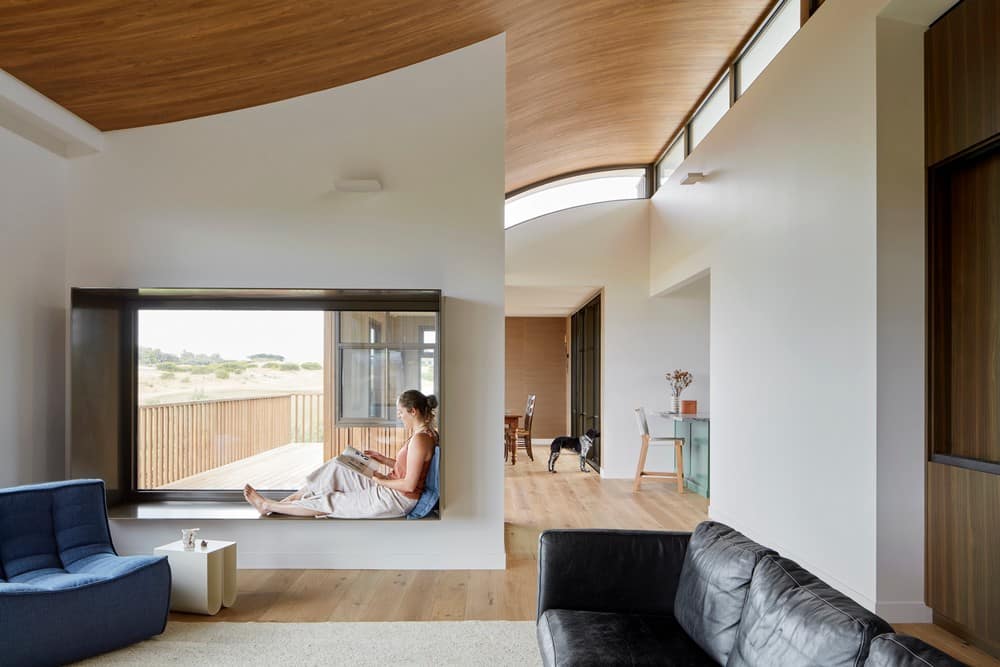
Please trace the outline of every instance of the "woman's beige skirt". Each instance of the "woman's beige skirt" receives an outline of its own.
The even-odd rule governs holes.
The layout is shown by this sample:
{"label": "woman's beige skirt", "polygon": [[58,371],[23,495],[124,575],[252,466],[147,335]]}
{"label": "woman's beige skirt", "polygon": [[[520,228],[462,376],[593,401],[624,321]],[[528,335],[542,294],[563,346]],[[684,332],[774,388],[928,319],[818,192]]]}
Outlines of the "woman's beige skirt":
{"label": "woman's beige skirt", "polygon": [[379,485],[375,481],[339,464],[333,458],[308,475],[304,483],[305,497],[295,502],[297,505],[323,513],[326,517],[355,519],[368,518],[378,519],[403,517],[410,512],[417,502],[398,491]]}

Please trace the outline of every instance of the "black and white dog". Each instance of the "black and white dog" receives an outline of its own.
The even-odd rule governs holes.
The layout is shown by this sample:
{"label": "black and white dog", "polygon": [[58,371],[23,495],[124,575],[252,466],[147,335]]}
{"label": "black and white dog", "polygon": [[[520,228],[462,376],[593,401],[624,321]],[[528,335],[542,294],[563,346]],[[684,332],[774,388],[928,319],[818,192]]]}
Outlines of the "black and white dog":
{"label": "black and white dog", "polygon": [[578,438],[574,437],[562,436],[553,439],[551,446],[551,451],[548,466],[549,472],[556,473],[555,464],[560,455],[562,449],[569,449],[578,453],[580,457],[579,462],[581,472],[588,472],[586,461],[586,457],[590,450],[595,439],[601,434],[593,429],[589,429],[584,435]]}

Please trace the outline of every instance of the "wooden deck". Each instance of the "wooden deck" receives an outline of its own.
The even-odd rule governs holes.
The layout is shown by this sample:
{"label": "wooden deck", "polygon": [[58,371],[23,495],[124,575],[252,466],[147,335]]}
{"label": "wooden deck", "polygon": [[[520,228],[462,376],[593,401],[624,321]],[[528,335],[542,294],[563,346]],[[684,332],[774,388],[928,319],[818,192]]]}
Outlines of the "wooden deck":
{"label": "wooden deck", "polygon": [[323,463],[323,442],[289,444],[197,474],[189,476],[157,488],[165,490],[224,490],[241,489],[248,483],[259,489],[278,490],[297,490],[307,474]]}

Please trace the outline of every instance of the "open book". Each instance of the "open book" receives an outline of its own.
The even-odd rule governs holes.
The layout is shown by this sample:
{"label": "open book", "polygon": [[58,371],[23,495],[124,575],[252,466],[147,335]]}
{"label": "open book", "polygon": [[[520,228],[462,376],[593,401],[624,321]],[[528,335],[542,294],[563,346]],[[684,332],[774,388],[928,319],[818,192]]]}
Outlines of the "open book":
{"label": "open book", "polygon": [[373,476],[373,472],[378,469],[378,463],[373,459],[365,455],[354,448],[349,446],[339,455],[334,460],[339,464],[344,466],[369,478]]}

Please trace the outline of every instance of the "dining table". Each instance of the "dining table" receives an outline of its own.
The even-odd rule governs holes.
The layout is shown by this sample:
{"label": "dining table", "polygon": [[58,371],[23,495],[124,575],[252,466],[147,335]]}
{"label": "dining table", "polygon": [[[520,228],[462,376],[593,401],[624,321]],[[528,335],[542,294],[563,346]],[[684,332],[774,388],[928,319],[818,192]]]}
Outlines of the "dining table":
{"label": "dining table", "polygon": [[522,415],[509,412],[506,412],[504,416],[505,462],[509,456],[511,465],[516,464],[516,433]]}

